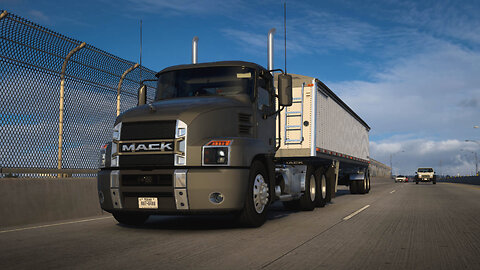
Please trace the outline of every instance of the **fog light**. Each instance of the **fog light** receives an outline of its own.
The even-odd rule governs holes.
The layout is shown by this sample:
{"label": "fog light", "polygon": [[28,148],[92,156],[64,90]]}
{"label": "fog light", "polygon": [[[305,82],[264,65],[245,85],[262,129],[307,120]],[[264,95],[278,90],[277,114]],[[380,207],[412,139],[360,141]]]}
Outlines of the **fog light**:
{"label": "fog light", "polygon": [[210,194],[210,202],[212,202],[214,204],[219,204],[223,202],[224,198],[223,194],[222,194],[218,192],[214,192]]}

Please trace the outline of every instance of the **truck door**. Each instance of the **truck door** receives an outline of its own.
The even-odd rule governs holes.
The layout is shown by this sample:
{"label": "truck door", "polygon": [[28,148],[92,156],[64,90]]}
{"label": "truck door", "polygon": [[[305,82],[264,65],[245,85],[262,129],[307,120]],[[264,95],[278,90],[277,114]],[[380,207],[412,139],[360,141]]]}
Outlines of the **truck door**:
{"label": "truck door", "polygon": [[256,88],[255,117],[255,121],[257,126],[256,130],[257,130],[256,134],[257,138],[264,141],[266,145],[268,145],[272,151],[275,147],[275,117],[271,115],[275,109],[273,95],[272,97],[273,89],[273,80],[270,76],[266,75],[260,74],[257,79]]}

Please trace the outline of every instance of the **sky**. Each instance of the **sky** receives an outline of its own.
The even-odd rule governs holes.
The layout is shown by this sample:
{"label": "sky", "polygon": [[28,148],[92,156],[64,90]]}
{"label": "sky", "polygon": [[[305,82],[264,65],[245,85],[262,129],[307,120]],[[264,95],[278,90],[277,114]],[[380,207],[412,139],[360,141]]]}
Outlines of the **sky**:
{"label": "sky", "polygon": [[[480,127],[480,117],[480,1],[394,1],[367,1],[326,0],[322,1],[287,1],[287,72],[317,77],[326,84],[370,126],[370,157],[389,165],[392,161],[394,174],[413,175],[417,167],[434,167],[439,174],[460,175],[474,174],[475,168],[475,154],[480,151]],[[275,41],[275,67],[284,69],[283,1],[195,0],[99,0],[69,1],[0,0],[0,8],[30,20],[64,35],[79,40],[128,60],[140,62],[140,19],[143,27],[142,63],[145,67],[158,71],[168,66],[191,63],[191,41],[194,36],[199,36],[198,62],[233,60],[249,61],[267,66],[267,34],[270,28],[276,28]]]}

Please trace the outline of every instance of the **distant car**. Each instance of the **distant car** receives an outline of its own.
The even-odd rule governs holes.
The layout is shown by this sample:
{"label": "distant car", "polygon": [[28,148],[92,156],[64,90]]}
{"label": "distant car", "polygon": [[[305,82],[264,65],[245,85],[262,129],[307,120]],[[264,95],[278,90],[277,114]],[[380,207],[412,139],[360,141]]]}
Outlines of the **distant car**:
{"label": "distant car", "polygon": [[409,179],[405,176],[401,175],[397,175],[395,179],[395,182],[407,182],[408,180],[406,179]]}

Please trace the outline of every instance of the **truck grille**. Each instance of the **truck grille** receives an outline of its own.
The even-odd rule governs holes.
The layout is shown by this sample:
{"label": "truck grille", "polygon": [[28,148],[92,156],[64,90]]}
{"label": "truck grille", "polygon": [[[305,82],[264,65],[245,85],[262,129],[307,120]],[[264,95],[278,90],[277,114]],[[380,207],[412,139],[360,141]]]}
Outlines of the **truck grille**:
{"label": "truck grille", "polygon": [[[121,140],[125,141],[126,140],[139,141],[144,140],[167,139],[175,139],[176,120],[170,121],[158,121],[136,122],[129,123],[125,121],[122,125],[121,136]],[[162,154],[154,155],[156,154],[134,155],[120,155],[120,167],[137,167],[145,166],[149,167],[154,166],[174,166],[174,156],[172,151],[172,154]]]}
{"label": "truck grille", "polygon": [[150,121],[148,122],[139,122],[129,123],[127,122],[122,124],[121,136],[121,140],[137,140],[160,139],[171,139],[175,138],[175,133],[176,121]]}

